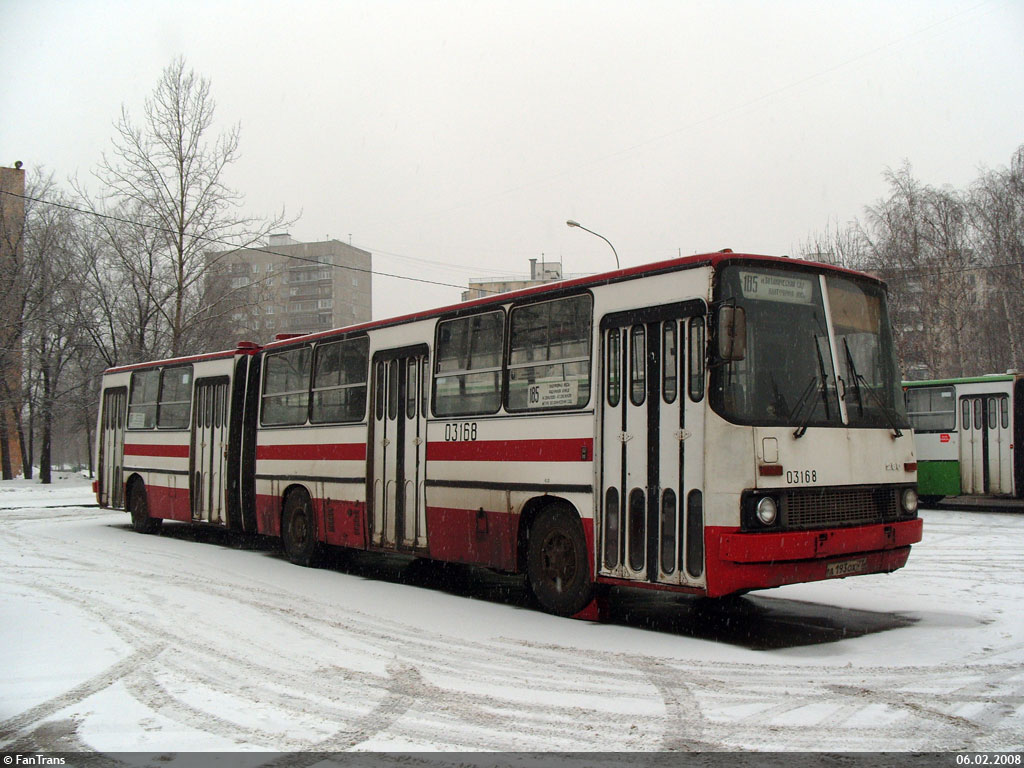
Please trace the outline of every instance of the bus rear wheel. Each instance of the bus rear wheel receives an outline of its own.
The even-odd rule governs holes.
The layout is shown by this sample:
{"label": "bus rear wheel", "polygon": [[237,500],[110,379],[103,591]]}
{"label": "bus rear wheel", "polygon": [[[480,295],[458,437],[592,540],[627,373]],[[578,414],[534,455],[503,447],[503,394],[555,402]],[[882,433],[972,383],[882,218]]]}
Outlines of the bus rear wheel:
{"label": "bus rear wheel", "polygon": [[287,496],[284,506],[282,524],[282,538],[285,553],[291,563],[303,566],[312,567],[318,563],[321,553],[321,547],[317,537],[315,516],[309,495],[302,491],[294,491]]}
{"label": "bus rear wheel", "polygon": [[580,611],[592,601],[594,587],[590,575],[585,538],[578,516],[563,506],[556,506],[542,512],[530,529],[527,556],[527,584],[540,606],[548,612],[562,616],[572,616]]}
{"label": "bus rear wheel", "polygon": [[146,489],[141,483],[133,484],[130,499],[130,510],[133,529],[139,533],[150,534],[156,533],[161,527],[162,519],[150,517],[148,510],[148,499]]}

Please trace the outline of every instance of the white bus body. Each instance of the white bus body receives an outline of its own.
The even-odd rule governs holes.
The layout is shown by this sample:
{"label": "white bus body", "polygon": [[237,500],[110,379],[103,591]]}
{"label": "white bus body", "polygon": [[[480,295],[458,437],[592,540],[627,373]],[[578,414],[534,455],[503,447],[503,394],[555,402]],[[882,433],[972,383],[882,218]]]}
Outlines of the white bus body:
{"label": "white bus body", "polygon": [[[162,519],[200,522],[280,537],[293,562],[312,564],[323,545],[386,551],[523,573],[543,608],[564,615],[577,615],[605,585],[633,585],[718,596],[790,583],[896,570],[922,535],[915,502],[916,458],[899,388],[881,284],[866,276],[804,262],[724,253],[681,259],[518,291],[432,311],[203,357],[112,369],[104,378],[98,441],[101,505],[133,509],[133,523],[145,531]],[[165,406],[158,370],[183,375],[188,364],[194,377],[193,414],[185,427],[160,425]],[[223,434],[196,416],[198,409],[223,403]],[[221,381],[226,394],[200,397],[200,383]],[[217,451],[225,460],[203,473]],[[116,462],[122,442],[126,461]]]}

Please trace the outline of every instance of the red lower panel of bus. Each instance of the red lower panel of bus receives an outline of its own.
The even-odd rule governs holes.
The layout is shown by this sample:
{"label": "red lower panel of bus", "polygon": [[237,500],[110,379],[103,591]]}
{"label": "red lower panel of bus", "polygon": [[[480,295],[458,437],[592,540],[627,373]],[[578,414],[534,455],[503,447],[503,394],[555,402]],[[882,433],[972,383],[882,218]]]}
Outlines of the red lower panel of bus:
{"label": "red lower panel of bus", "polygon": [[150,517],[187,522],[191,522],[191,515],[190,496],[188,488],[174,488],[152,485],[146,485],[148,508]]}
{"label": "red lower panel of bus", "polygon": [[259,534],[277,537],[281,536],[281,524],[282,500],[276,495],[256,495],[255,509],[257,522],[257,530]]}
{"label": "red lower panel of bus", "polygon": [[[509,571],[516,569],[517,536],[519,516],[506,513],[469,509],[427,507],[428,548],[430,557],[440,560],[481,565]],[[367,548],[365,502],[313,499],[320,539],[331,545]],[[256,505],[257,529],[260,534],[280,537],[282,504],[279,497],[270,495],[258,495]]]}
{"label": "red lower panel of bus", "polygon": [[428,545],[430,557],[440,560],[484,565],[503,570],[514,570],[516,565],[516,548],[519,516],[492,511],[435,507],[427,506]]}
{"label": "red lower panel of bus", "polygon": [[[434,559],[475,564],[511,572],[517,571],[518,534],[520,515],[492,511],[434,507],[427,507],[428,544],[430,556]],[[593,560],[594,539],[593,534],[593,520],[584,518],[582,522],[588,555],[591,579],[594,573]]]}
{"label": "red lower panel of bus", "polygon": [[323,532],[323,538],[328,545],[362,548],[366,547],[366,532],[364,523],[366,515],[366,506],[364,502],[333,500],[314,500],[319,530]]}
{"label": "red lower panel of bus", "polygon": [[862,574],[891,572],[905,565],[910,551],[910,545],[921,540],[923,525],[920,519],[896,523],[835,530],[756,534],[742,533],[733,528],[708,527],[705,533],[707,584],[707,595],[714,597],[730,594],[739,590],[765,588]]}
{"label": "red lower panel of bus", "polygon": [[[326,499],[313,499],[313,505],[316,516],[319,539],[330,545],[362,548],[366,547],[365,519],[366,511],[364,502]],[[281,519],[283,503],[280,497],[272,495],[256,495],[257,532],[264,535],[279,537],[281,533]]]}

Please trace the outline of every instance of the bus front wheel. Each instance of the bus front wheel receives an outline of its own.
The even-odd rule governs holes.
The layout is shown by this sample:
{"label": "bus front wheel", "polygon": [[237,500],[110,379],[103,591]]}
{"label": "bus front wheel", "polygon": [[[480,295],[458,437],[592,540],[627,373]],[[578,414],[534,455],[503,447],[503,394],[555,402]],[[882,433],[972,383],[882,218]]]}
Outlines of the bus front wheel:
{"label": "bus front wheel", "polygon": [[556,506],[543,511],[530,528],[527,558],[527,584],[536,600],[545,611],[562,616],[571,616],[579,612],[591,602],[594,587],[590,575],[585,538],[579,518],[565,506]]}

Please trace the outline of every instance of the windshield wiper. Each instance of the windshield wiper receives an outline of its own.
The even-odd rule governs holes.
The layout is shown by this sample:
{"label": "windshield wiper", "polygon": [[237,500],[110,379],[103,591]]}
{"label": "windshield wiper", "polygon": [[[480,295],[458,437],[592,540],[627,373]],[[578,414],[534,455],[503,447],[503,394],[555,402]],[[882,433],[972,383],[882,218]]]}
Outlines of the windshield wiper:
{"label": "windshield wiper", "polygon": [[810,396],[819,380],[817,375],[813,375],[803,390],[789,419],[791,423],[798,418],[803,411],[805,404],[812,403],[807,415],[801,422],[797,429],[793,433],[795,438],[801,438],[806,431],[808,423],[814,412],[813,400]]}
{"label": "windshield wiper", "polygon": [[860,393],[862,386],[873,400],[886,419],[896,438],[902,437],[902,432],[898,425],[894,414],[878,395],[873,388],[861,374],[857,371],[845,338],[844,345],[850,372],[853,376],[860,406],[860,415],[863,416],[863,404]]}
{"label": "windshield wiper", "polygon": [[[826,421],[831,418],[828,400],[827,385],[827,376],[819,344],[819,337],[815,334],[813,341],[818,361],[818,374],[813,376],[804,391],[793,415],[795,419],[804,403],[804,398],[807,398],[807,402],[814,402],[809,396],[815,385],[817,385],[823,402]],[[803,420],[793,434],[795,438],[799,439],[805,434],[810,420],[814,412],[814,407],[812,406]]]}
{"label": "windshield wiper", "polygon": [[861,386],[860,382],[862,378],[857,371],[853,358],[848,345],[847,339],[844,336],[843,343],[849,372],[853,375],[853,384],[858,402],[859,414],[862,418],[864,414],[864,406],[861,391]]}

